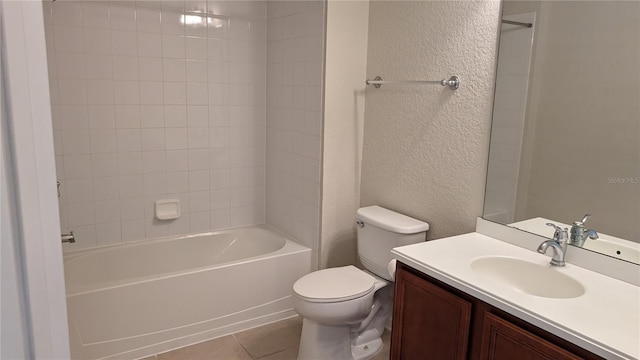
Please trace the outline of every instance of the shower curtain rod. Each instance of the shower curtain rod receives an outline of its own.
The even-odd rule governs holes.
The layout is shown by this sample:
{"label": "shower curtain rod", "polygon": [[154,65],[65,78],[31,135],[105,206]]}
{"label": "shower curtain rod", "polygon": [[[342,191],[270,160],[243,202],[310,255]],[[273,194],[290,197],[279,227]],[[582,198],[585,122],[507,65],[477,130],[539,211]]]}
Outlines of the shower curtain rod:
{"label": "shower curtain rod", "polygon": [[502,19],[501,22],[504,23],[508,24],[521,26],[529,28],[530,28],[534,25],[531,23],[527,23],[514,21],[506,20]]}

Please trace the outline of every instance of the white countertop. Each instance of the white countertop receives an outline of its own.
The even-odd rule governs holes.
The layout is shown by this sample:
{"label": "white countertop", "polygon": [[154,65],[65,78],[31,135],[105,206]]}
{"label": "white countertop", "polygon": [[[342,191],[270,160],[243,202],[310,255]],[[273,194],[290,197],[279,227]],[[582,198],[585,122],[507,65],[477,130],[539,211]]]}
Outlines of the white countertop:
{"label": "white countertop", "polygon": [[508,256],[540,264],[549,264],[550,256],[536,253],[478,233],[471,233],[397,248],[391,250],[396,259],[426,274],[467,293],[483,301],[607,359],[640,359],[640,287],[567,263],[565,267],[553,269],[579,280],[586,290],[582,296],[568,299],[548,298],[526,294],[492,281],[473,271],[469,265],[474,258],[484,256]]}

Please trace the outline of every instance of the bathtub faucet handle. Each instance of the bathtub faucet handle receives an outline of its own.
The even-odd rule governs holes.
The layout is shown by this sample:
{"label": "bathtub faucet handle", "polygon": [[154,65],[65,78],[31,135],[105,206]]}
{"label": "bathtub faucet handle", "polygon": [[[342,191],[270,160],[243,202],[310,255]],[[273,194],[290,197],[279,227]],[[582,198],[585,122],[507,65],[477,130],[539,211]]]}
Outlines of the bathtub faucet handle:
{"label": "bathtub faucet handle", "polygon": [[62,243],[75,243],[75,239],[73,231],[70,231],[70,233],[61,235]]}

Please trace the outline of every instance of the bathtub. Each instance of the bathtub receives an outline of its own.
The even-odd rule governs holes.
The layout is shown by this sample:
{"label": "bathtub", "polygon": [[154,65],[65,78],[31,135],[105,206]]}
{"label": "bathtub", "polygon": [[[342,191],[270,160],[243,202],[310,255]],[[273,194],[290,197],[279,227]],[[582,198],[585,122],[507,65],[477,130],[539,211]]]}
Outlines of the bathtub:
{"label": "bathtub", "polygon": [[94,249],[65,252],[64,261],[71,353],[73,359],[94,359],[101,358],[134,359],[199,342],[293,316],[291,293],[293,282],[311,270],[311,250],[292,241],[265,225],[185,236],[143,241]]}

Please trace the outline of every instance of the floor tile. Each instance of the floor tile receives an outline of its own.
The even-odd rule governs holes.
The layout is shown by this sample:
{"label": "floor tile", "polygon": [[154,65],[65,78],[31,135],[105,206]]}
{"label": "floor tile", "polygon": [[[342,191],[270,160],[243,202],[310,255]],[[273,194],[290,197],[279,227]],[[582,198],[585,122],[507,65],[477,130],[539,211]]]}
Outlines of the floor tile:
{"label": "floor tile", "polygon": [[289,349],[269,355],[255,359],[258,360],[296,360],[298,355],[298,347],[294,347]]}
{"label": "floor tile", "polygon": [[298,349],[302,325],[302,320],[298,317],[296,317],[234,334],[235,337],[238,341],[254,359],[259,358],[293,348]]}
{"label": "floor tile", "polygon": [[232,335],[223,337],[164,353],[157,356],[157,360],[205,360],[209,359],[226,360],[252,360],[251,357],[235,339]]}

